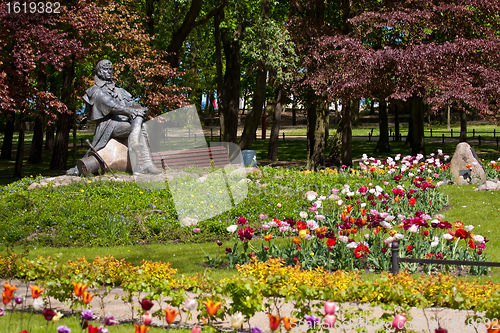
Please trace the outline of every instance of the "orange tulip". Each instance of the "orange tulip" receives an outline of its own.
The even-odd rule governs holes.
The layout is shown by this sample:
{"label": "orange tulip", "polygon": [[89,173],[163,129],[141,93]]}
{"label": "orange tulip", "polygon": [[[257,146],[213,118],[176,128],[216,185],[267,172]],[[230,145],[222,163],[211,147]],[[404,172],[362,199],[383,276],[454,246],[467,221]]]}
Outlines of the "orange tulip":
{"label": "orange tulip", "polygon": [[91,292],[83,291],[82,299],[84,304],[89,304],[92,299],[94,296]]}
{"label": "orange tulip", "polygon": [[345,206],[344,212],[349,213],[351,212],[354,207],[351,203],[350,205]]}
{"label": "orange tulip", "polygon": [[45,288],[41,288],[37,286],[29,285],[31,286],[29,286],[32,292],[32,298],[35,299],[39,297],[40,297],[41,293],[45,290]]}
{"label": "orange tulip", "polygon": [[83,282],[77,282],[79,283],[72,282],[72,283],[74,287],[74,292],[75,296],[80,297],[82,297],[84,292],[86,289],[88,285],[86,284],[81,283]]}
{"label": "orange tulip", "polygon": [[135,333],[144,333],[149,332],[147,331],[151,328],[149,327],[148,327],[144,324],[140,325],[140,326],[134,323],[135,329]]}
{"label": "orange tulip", "polygon": [[289,331],[293,328],[294,328],[297,322],[297,319],[292,317],[284,317],[282,318],[284,325],[285,329],[288,331]]}
{"label": "orange tulip", "polygon": [[216,302],[218,303],[213,302],[211,299],[206,302],[204,302],[202,303],[206,306],[209,316],[215,316],[218,310],[221,305],[221,302]]}
{"label": "orange tulip", "polygon": [[266,241],[270,241],[273,237],[273,235],[269,234],[265,236],[264,237],[265,242]]}
{"label": "orange tulip", "polygon": [[394,200],[396,202],[400,202],[401,200],[401,198],[399,197],[395,197]]}
{"label": "orange tulip", "polygon": [[272,315],[269,313],[267,313],[267,314],[269,318],[270,323],[269,324],[271,331],[274,331],[278,329],[280,325],[282,318],[279,317],[279,315]]}
{"label": "orange tulip", "polygon": [[165,317],[165,319],[169,325],[173,323],[174,322],[176,317],[179,313],[178,311],[174,309],[173,309],[169,304],[165,310],[164,310],[166,314]]}
{"label": "orange tulip", "polygon": [[362,216],[365,216],[367,212],[367,209],[362,208],[360,209],[359,210]]}
{"label": "orange tulip", "polygon": [[293,236],[292,241],[295,245],[299,245],[301,242],[300,238],[296,237],[294,237]]}
{"label": "orange tulip", "polygon": [[17,288],[14,284],[12,287],[8,282],[4,284],[5,291],[2,293],[4,306],[5,305],[6,305],[10,302],[13,297],[13,292],[18,289]]}

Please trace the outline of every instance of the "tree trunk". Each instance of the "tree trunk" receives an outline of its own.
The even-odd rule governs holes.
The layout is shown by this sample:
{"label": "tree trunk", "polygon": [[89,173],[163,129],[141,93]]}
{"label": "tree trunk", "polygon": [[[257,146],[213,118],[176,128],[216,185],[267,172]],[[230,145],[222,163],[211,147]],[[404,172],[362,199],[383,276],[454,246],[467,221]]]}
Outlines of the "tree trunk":
{"label": "tree trunk", "polygon": [[424,122],[425,110],[427,107],[427,105],[420,96],[413,96],[411,99],[411,105],[410,116],[412,124],[412,134],[410,139],[412,151],[412,155],[415,156],[418,154],[423,154],[425,157],[425,147],[424,126]]}
{"label": "tree trunk", "polygon": [[0,155],[0,159],[9,160],[13,159],[12,158],[12,153],[13,139],[15,120],[15,114],[11,112],[9,112],[6,116],[7,120],[6,121],[6,127],[4,135],[4,137],[2,145],[2,150]]}
{"label": "tree trunk", "polygon": [[370,108],[369,115],[374,115],[375,113],[374,100],[372,100],[374,99],[370,100]]}
{"label": "tree trunk", "polygon": [[72,125],[72,111],[71,113],[72,105],[71,96],[73,89],[73,84],[75,73],[75,69],[74,58],[70,63],[63,68],[63,83],[61,95],[61,101],[68,106],[68,112],[59,114],[58,124],[53,152],[50,167],[51,170],[66,170],[67,168],[68,149],[69,141],[69,135]]}
{"label": "tree trunk", "polygon": [[222,43],[226,62],[223,87],[220,98],[221,103],[220,107],[221,123],[223,123],[222,134],[222,141],[233,143],[237,143],[237,134],[239,109],[240,87],[241,63],[240,40],[243,33],[243,26],[241,22],[236,28],[232,36],[228,36],[228,29],[221,29],[221,35]]}
{"label": "tree trunk", "polygon": [[379,105],[379,130],[380,134],[379,136],[379,140],[375,149],[375,152],[379,153],[382,152],[390,152],[391,150],[389,144],[389,132],[388,119],[387,104],[384,98],[380,98]]}
{"label": "tree trunk", "polygon": [[[353,106],[352,102],[347,100],[343,100],[342,103],[343,106],[342,111],[343,114],[341,124],[342,135],[341,158],[342,164],[348,166],[352,166],[352,126],[351,119],[352,121],[351,112],[351,106]],[[359,106],[359,100],[358,103]]]}
{"label": "tree trunk", "polygon": [[325,114],[327,111],[326,104],[326,100],[324,96],[316,96],[312,89],[307,92],[306,104],[307,110],[307,163],[306,168],[309,170],[313,170],[325,164],[325,126],[324,122],[325,118]]}
{"label": "tree trunk", "polygon": [[44,131],[43,127],[44,121],[44,115],[38,115],[35,119],[35,124],[34,128],[33,137],[30,150],[30,154],[27,162],[31,164],[42,164],[43,162],[42,158],[43,144],[43,137]]}
{"label": "tree trunk", "polygon": [[221,133],[224,132],[224,115],[221,111],[221,97],[223,89],[223,84],[224,80],[223,75],[223,67],[221,34],[220,27],[221,20],[224,18],[224,13],[222,12],[214,16],[214,34],[216,57],[216,62],[217,84],[217,113],[219,114],[220,130]]}
{"label": "tree trunk", "polygon": [[19,133],[17,150],[16,155],[15,168],[14,173],[14,177],[21,178],[22,178],[22,170],[24,154],[24,149],[25,129],[26,125],[25,124],[25,119],[24,112],[22,112],[20,118],[20,129]]}
{"label": "tree trunk", "polygon": [[[43,145],[43,139],[45,119],[45,114],[44,105],[41,103],[37,103],[37,115],[35,119],[35,123],[32,142],[31,144],[30,155],[28,159],[28,163],[35,164],[39,164],[43,163],[42,157]],[[40,70],[38,74],[38,90],[45,92],[47,89],[47,74]]]}
{"label": "tree trunk", "polygon": [[354,100],[351,100],[350,102],[351,108],[350,106],[351,114],[351,121],[352,125],[357,126],[359,123],[360,105],[360,100],[358,99]]}
{"label": "tree trunk", "polygon": [[248,115],[245,122],[245,126],[243,132],[239,145],[241,150],[245,150],[250,149],[254,139],[256,135],[256,131],[261,121],[263,108],[266,96],[266,83],[267,71],[263,63],[261,63],[257,71],[256,84],[252,106],[252,111]]}
{"label": "tree trunk", "polygon": [[45,141],[45,145],[44,149],[47,150],[53,150],[54,148],[54,141],[55,127],[55,123],[52,121],[51,120],[49,125],[48,125],[46,129],[46,133],[45,137],[46,137]]}
{"label": "tree trunk", "polygon": [[395,124],[395,141],[399,142],[400,140],[400,128],[398,104],[397,102],[394,102]]}
{"label": "tree trunk", "polygon": [[467,142],[467,124],[466,113],[463,109],[461,110],[460,111],[460,127],[460,142]]}
{"label": "tree trunk", "polygon": [[284,90],[283,84],[280,84],[276,91],[276,100],[272,125],[270,136],[270,140],[268,150],[268,160],[273,161],[277,161],[278,145],[279,135],[279,131],[281,123],[281,117],[283,109],[283,106],[286,100],[286,96]]}

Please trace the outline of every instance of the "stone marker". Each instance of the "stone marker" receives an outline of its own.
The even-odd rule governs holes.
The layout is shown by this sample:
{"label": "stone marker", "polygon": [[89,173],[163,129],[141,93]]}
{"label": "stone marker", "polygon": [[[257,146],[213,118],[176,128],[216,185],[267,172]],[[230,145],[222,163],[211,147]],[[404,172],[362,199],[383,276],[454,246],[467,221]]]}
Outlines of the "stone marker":
{"label": "stone marker", "polygon": [[[462,185],[471,183],[474,184],[480,184],[486,180],[486,176],[484,168],[479,159],[474,149],[466,142],[460,142],[457,146],[450,165],[450,169],[453,179],[455,185]],[[470,167],[466,166],[470,163]]]}

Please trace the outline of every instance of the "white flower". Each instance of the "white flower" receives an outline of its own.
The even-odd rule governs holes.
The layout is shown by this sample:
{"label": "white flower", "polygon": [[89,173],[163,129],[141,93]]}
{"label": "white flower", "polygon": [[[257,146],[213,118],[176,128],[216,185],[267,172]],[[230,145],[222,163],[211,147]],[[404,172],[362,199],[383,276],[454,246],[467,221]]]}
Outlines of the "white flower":
{"label": "white flower", "polygon": [[363,236],[367,239],[371,238],[370,237],[370,235],[368,233]]}
{"label": "white flower", "polygon": [[351,249],[355,249],[358,245],[356,242],[352,242],[348,244],[347,243],[346,247]]}
{"label": "white flower", "polygon": [[340,198],[337,202],[338,207],[339,206],[342,206],[343,202],[342,198],[341,200]]}
{"label": "white flower", "polygon": [[450,240],[454,237],[453,236],[447,233],[443,235],[442,238],[446,240]]}
{"label": "white flower", "polygon": [[316,208],[320,208],[322,204],[322,201],[319,200],[315,202],[316,206]]}
{"label": "white flower", "polygon": [[409,177],[413,177],[415,175],[411,172],[409,172],[408,175]]}
{"label": "white flower", "polygon": [[379,212],[379,217],[383,218],[384,220],[389,214],[386,212]]}
{"label": "white flower", "polygon": [[312,201],[315,200],[316,196],[311,194],[309,194],[308,196],[307,194],[307,199],[308,201]]}
{"label": "white flower", "polygon": [[237,225],[229,225],[231,226],[227,227],[227,231],[231,233],[234,233],[237,229],[238,228]]}
{"label": "white flower", "polygon": [[384,241],[385,244],[389,244],[393,242],[394,240],[394,238],[393,237],[389,237],[385,240]]}
{"label": "white flower", "polygon": [[303,219],[307,218],[308,217],[308,213],[304,211],[301,211],[299,214],[299,216]]}
{"label": "white flower", "polygon": [[368,158],[367,154],[365,152],[362,156],[363,161],[364,160],[367,160]]}
{"label": "white flower", "polygon": [[398,218],[402,221],[402,220],[406,219],[406,216],[401,214],[398,214]]}
{"label": "white flower", "polygon": [[404,237],[404,235],[402,234],[397,233],[394,235],[394,239],[399,240],[403,239]]}
{"label": "white flower", "polygon": [[470,225],[466,225],[468,226],[464,226],[464,229],[467,231],[472,231],[474,228],[474,226]]}
{"label": "white flower", "polygon": [[196,299],[190,298],[188,298],[185,302],[185,309],[189,311],[195,310],[197,307],[197,303]]}
{"label": "white flower", "polygon": [[244,320],[244,318],[242,314],[238,312],[239,313],[236,313],[230,317],[230,325],[236,330],[240,329],[243,324]]}
{"label": "white flower", "polygon": [[395,218],[395,216],[389,215],[384,219],[389,222],[394,220]]}
{"label": "white flower", "polygon": [[326,216],[322,215],[319,214],[314,217],[318,220],[323,220],[326,218],[324,217]]}
{"label": "white flower", "polygon": [[38,311],[43,309],[45,304],[44,305],[44,300],[42,298],[38,298],[33,301],[33,309]]}
{"label": "white flower", "polygon": [[408,230],[409,232],[414,233],[418,233],[419,227],[416,225],[412,225]]}
{"label": "white flower", "polygon": [[274,227],[278,227],[279,226],[277,222],[273,221],[272,221],[268,223],[270,225],[268,226]]}
{"label": "white flower", "polygon": [[307,222],[306,220],[307,227],[311,230],[316,230],[319,226],[317,222],[313,220],[308,220]]}
{"label": "white flower", "polygon": [[442,214],[437,214],[433,216],[437,219],[441,219],[440,220],[444,219],[445,216]]}
{"label": "white flower", "polygon": [[475,241],[473,242],[480,243],[484,243],[484,237],[480,235],[475,235],[471,238]]}
{"label": "white flower", "polygon": [[342,236],[338,236],[338,240],[341,242],[346,243],[348,242],[348,237],[346,236],[340,235]]}
{"label": "white flower", "polygon": [[326,196],[321,196],[320,195],[319,200],[323,201],[326,200]]}
{"label": "white flower", "polygon": [[381,221],[383,222],[380,222],[380,225],[384,228],[389,229],[393,226],[391,224],[385,221]]}
{"label": "white flower", "polygon": [[367,204],[365,203],[361,203],[360,206],[362,208],[366,207]]}

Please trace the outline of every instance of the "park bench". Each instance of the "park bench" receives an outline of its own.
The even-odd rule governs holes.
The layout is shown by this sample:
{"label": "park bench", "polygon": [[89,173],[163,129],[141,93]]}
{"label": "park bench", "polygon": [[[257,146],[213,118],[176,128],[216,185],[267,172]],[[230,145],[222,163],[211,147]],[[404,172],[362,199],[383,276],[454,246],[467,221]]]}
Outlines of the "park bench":
{"label": "park bench", "polygon": [[[173,170],[177,170],[190,167],[202,168],[223,167],[230,163],[226,147],[222,146],[216,146],[212,147],[195,148],[183,150],[171,151],[155,152],[151,153],[153,162],[156,167],[165,171]],[[142,164],[141,158],[139,158],[139,165]]]}

